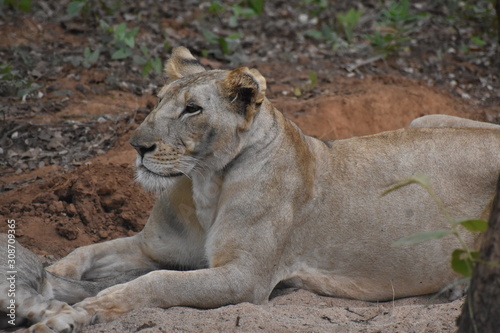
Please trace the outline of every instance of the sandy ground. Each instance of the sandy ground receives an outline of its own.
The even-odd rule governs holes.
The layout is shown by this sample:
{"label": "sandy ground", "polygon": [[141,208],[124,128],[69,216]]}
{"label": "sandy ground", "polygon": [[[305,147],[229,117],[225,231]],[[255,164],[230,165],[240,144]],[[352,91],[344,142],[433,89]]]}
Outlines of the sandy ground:
{"label": "sandy ground", "polygon": [[281,295],[272,298],[267,304],[259,305],[245,303],[207,310],[179,307],[171,308],[166,310],[155,308],[138,310],[110,323],[94,325],[83,332],[89,333],[122,332],[231,332],[340,332],[345,333],[354,332],[415,333],[419,332],[434,333],[456,331],[455,320],[459,314],[463,299],[451,302],[439,303],[444,299],[432,300],[427,296],[402,299],[392,302],[374,303],[318,296],[305,290],[286,289],[279,291]]}

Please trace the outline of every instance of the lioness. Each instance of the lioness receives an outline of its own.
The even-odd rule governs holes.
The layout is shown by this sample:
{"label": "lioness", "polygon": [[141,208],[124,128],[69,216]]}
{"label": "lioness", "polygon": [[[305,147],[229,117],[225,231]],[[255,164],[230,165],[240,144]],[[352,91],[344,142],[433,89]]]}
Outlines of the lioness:
{"label": "lioness", "polygon": [[[116,285],[46,318],[29,329],[33,332],[54,331],[76,331],[89,324],[108,321],[132,310],[147,307],[189,306],[207,308],[242,302],[263,303],[281,280],[323,295],[375,301],[436,292],[456,277],[448,265],[452,249],[461,246],[451,237],[409,247],[393,248],[393,242],[412,233],[449,227],[439,210],[424,190],[413,184],[385,197],[380,194],[390,186],[417,173],[427,174],[434,182],[433,189],[442,198],[447,209],[457,217],[487,216],[500,168],[500,131],[492,129],[404,129],[370,136],[327,142],[307,136],[275,109],[265,95],[267,82],[257,70],[245,68],[205,71],[187,49],[181,47],[175,49],[165,68],[169,81],[159,93],[159,103],[137,129],[130,141],[137,151],[137,179],[148,189],[161,192],[145,228],[135,236],[79,248],[50,268],[51,272],[77,279],[100,279],[136,269],[156,270],[127,283]],[[157,270],[171,264],[191,269],[187,271]],[[476,241],[468,234],[463,236],[470,247]]]}

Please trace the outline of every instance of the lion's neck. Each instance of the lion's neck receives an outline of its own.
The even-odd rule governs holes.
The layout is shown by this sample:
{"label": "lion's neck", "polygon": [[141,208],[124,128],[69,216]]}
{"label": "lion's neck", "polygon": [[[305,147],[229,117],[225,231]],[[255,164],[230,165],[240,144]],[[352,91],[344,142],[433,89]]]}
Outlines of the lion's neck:
{"label": "lion's neck", "polygon": [[195,204],[197,219],[205,230],[208,230],[213,223],[216,215],[218,201],[219,201],[222,184],[222,178],[218,172],[208,172],[201,174],[200,172],[192,176],[193,188],[193,199]]}
{"label": "lion's neck", "polygon": [[247,170],[249,164],[253,165],[256,169],[275,153],[273,151],[279,150],[286,137],[284,125],[287,121],[281,113],[276,109],[272,105],[267,99],[264,104],[248,130],[240,134],[239,147],[222,169],[208,169],[198,170],[190,175],[193,183],[193,197],[196,208],[196,212],[198,219],[204,228],[208,230],[213,223],[216,216],[219,200],[221,197],[223,181],[231,174],[230,178],[234,180],[235,178],[248,177],[247,172],[240,172],[240,168]]}

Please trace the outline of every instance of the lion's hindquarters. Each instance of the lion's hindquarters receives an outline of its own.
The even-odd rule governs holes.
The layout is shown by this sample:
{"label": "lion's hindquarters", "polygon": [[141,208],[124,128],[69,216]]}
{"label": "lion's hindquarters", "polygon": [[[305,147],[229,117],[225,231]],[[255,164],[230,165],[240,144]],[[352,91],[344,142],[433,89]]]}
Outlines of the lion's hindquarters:
{"label": "lion's hindquarters", "polygon": [[[301,256],[306,253],[308,268],[302,271],[310,289],[334,296],[378,300],[436,292],[456,277],[450,266],[451,251],[462,246],[453,236],[407,247],[392,247],[393,242],[415,233],[450,228],[450,224],[426,190],[414,184],[382,197],[383,192],[391,186],[419,173],[427,175],[432,181],[432,187],[454,219],[479,218],[493,197],[500,166],[500,136],[490,132],[477,132],[454,130],[409,130],[382,134],[369,138],[363,138],[334,143],[331,173],[321,182],[328,188],[317,195],[323,198],[321,207],[314,207],[303,214],[311,221],[295,233],[293,243],[303,245]],[[469,246],[473,247],[475,236],[466,232],[465,237]]]}

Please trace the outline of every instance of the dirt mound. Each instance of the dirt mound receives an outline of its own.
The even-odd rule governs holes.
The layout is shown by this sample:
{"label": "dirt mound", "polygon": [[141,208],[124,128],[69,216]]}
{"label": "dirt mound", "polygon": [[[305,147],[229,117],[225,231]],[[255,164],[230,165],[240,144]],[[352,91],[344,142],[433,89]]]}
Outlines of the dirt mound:
{"label": "dirt mound", "polygon": [[[364,79],[344,79],[324,87],[326,94],[319,97],[303,101],[297,101],[290,98],[277,100],[278,104],[286,116],[298,124],[306,134],[312,135],[324,140],[339,139],[376,133],[406,127],[413,119],[425,115],[436,113],[469,117],[473,115],[468,108],[450,96],[412,80],[393,76],[377,76]],[[475,117],[481,119],[485,116],[476,113]]]}
{"label": "dirt mound", "polygon": [[[38,253],[63,256],[76,247],[109,239],[131,235],[143,228],[154,200],[152,196],[142,190],[133,180],[133,171],[130,163],[116,163],[103,158],[93,160],[71,172],[55,175],[29,186],[15,189],[2,196],[2,206],[0,214],[7,218],[15,219],[17,228],[16,233],[22,243]],[[6,225],[1,224],[0,231],[5,233]],[[134,156],[125,151],[124,155],[130,159]]]}

